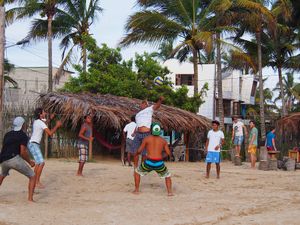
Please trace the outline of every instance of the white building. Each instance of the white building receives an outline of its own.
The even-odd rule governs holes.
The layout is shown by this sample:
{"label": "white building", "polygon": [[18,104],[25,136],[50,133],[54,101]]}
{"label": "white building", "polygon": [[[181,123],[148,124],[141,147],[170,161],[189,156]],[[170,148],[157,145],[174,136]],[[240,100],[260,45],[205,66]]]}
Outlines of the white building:
{"label": "white building", "polygon": [[[225,124],[232,124],[232,115],[242,115],[242,105],[254,104],[257,81],[255,80],[253,75],[242,75],[240,71],[234,71],[227,73],[223,73],[223,100],[225,119]],[[214,87],[215,83],[215,64],[204,64],[198,66],[198,86],[200,91],[204,84],[208,83],[208,89],[207,94],[204,98],[205,103],[200,106],[198,113],[210,119],[214,119],[214,115],[218,115],[217,99],[218,95],[217,90],[217,86]],[[169,59],[164,64],[169,70],[171,72],[168,76],[172,83],[175,85],[174,88],[178,88],[182,85],[187,85],[189,91],[188,95],[193,97],[194,89],[194,83],[193,76],[194,72],[192,63],[186,62],[181,63],[175,59]],[[215,119],[219,119],[216,116]]]}
{"label": "white building", "polygon": [[[4,97],[4,104],[8,106],[32,106],[38,98],[40,94],[46,93],[48,89],[48,67],[16,67],[10,72],[9,76],[17,82],[18,86],[16,89],[13,85],[7,82],[6,82],[5,86]],[[72,72],[68,71],[64,71],[62,76],[58,82],[53,79],[53,90],[57,90],[63,87],[63,86],[69,79],[72,73]],[[54,67],[53,70],[54,75],[58,69]]]}

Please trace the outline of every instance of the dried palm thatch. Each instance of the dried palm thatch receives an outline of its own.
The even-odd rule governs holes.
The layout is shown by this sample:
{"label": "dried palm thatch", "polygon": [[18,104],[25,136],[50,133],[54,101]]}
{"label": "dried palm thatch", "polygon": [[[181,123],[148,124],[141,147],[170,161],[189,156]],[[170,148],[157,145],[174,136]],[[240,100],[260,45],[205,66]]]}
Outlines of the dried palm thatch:
{"label": "dried palm thatch", "polygon": [[300,112],[295,112],[297,113],[293,113],[287,116],[286,116],[278,121],[277,124],[280,128],[282,128],[287,131],[297,133],[295,134],[300,133]]}
{"label": "dried palm thatch", "polygon": [[[74,130],[80,122],[81,123],[83,116],[89,113],[93,113],[94,117],[95,127],[99,129],[104,129],[121,130],[130,120],[131,116],[135,114],[140,110],[139,107],[141,100],[118,96],[84,93],[80,94],[60,93],[49,93],[40,97],[39,102],[45,110],[59,114],[62,122],[70,122]],[[153,120],[160,122],[164,130],[169,131],[175,130],[182,132],[192,132],[198,130],[206,130],[210,125],[210,121],[204,117],[190,112],[173,107],[162,105],[159,110],[154,113]]]}

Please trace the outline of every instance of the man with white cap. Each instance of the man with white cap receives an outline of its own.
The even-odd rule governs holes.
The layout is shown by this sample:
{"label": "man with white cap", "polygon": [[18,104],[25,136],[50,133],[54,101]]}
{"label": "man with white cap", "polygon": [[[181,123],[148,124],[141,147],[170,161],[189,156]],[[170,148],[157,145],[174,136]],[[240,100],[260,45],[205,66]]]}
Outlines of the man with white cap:
{"label": "man with white cap", "polygon": [[27,162],[31,167],[35,167],[35,162],[30,159],[26,148],[28,141],[28,137],[24,131],[26,127],[24,118],[20,117],[16,117],[13,122],[13,130],[5,134],[3,142],[3,146],[0,155],[0,161],[2,170],[0,174],[0,185],[1,185],[5,177],[9,175],[9,169],[13,169],[28,177],[29,178],[28,191],[28,200],[33,202],[33,195],[35,187],[35,174],[31,168],[25,163]]}

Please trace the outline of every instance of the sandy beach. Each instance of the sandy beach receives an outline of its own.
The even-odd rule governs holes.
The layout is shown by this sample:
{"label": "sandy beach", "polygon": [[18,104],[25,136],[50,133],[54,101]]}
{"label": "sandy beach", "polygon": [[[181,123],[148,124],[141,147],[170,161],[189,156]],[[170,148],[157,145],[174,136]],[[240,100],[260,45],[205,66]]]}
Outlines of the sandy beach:
{"label": "sandy beach", "polygon": [[77,166],[76,160],[52,159],[47,161],[42,179],[47,189],[36,190],[35,198],[36,203],[27,203],[27,178],[12,170],[11,175],[5,179],[0,189],[0,225],[43,225],[116,224],[174,224],[178,225],[217,224],[300,224],[300,171],[291,172],[281,171],[267,171],[251,170],[250,165],[246,163],[239,167],[234,166],[229,162],[223,162],[221,166],[221,179],[217,181],[214,165],[210,179],[204,178],[205,163],[166,163],[173,177],[174,197],[167,197],[164,182],[155,173],[142,178],[141,194],[135,195],[131,193],[134,187],[132,167],[125,167],[115,160],[101,160],[87,164],[84,170],[85,177],[75,177]]}

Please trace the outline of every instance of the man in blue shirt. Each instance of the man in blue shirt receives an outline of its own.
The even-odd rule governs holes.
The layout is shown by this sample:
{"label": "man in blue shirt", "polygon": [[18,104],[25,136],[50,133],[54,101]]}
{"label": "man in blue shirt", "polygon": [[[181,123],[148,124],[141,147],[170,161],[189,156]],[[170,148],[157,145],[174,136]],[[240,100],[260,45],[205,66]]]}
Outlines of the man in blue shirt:
{"label": "man in blue shirt", "polygon": [[266,147],[268,151],[277,151],[277,149],[275,145],[275,132],[277,130],[273,127],[272,127],[270,132],[267,135],[266,143]]}

